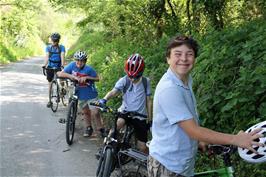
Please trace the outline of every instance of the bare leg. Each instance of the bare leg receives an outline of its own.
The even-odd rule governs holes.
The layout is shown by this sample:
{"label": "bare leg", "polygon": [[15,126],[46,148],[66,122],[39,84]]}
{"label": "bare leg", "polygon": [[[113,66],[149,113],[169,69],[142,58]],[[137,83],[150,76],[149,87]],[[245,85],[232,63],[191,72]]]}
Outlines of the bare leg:
{"label": "bare leg", "polygon": [[82,111],[84,120],[84,123],[85,127],[88,127],[92,125],[91,122],[91,112],[89,108],[88,107],[87,105],[86,107],[84,107]]}
{"label": "bare leg", "polygon": [[125,120],[122,118],[118,118],[117,123],[117,130],[119,131],[125,124]]}
{"label": "bare leg", "polygon": [[51,90],[51,82],[48,82],[48,96],[49,102],[51,102],[50,98]]}
{"label": "bare leg", "polygon": [[85,127],[83,135],[85,137],[90,137],[92,135],[93,131],[91,119],[91,112],[88,106],[85,106],[82,111],[83,113],[84,123]]}
{"label": "bare leg", "polygon": [[92,117],[95,121],[97,130],[101,130],[99,129],[104,128],[103,123],[100,112],[99,113],[99,109],[92,109],[91,111]]}
{"label": "bare leg", "polygon": [[144,153],[149,154],[149,150],[147,146],[146,147],[146,143],[141,141],[137,141],[137,146],[141,152],[142,151]]}

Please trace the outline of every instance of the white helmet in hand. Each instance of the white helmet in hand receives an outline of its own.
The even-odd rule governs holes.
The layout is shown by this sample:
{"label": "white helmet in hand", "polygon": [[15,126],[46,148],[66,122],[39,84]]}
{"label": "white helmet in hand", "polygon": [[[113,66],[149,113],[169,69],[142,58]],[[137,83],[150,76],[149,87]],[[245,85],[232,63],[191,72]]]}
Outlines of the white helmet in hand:
{"label": "white helmet in hand", "polygon": [[238,148],[238,152],[241,158],[249,162],[254,163],[259,163],[266,162],[266,121],[263,121],[253,126],[246,130],[247,134],[248,133],[256,129],[261,128],[263,129],[259,132],[257,133],[265,135],[264,136],[264,137],[259,138],[254,141],[256,141],[260,143],[264,144],[264,148],[263,146],[259,146],[253,147],[258,153],[259,154],[256,154],[251,151],[247,149],[242,148]]}

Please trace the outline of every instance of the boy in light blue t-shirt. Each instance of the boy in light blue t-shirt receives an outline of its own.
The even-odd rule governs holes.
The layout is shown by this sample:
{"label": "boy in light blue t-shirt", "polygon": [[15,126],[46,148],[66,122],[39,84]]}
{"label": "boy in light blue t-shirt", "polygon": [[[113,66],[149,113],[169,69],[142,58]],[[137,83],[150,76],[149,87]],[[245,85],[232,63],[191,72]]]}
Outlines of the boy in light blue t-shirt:
{"label": "boy in light blue t-shirt", "polygon": [[194,65],[198,50],[197,42],[192,38],[184,36],[177,36],[170,41],[167,47],[166,55],[169,66],[167,72],[163,75],[156,88],[154,97],[153,112],[152,139],[149,147],[150,153],[148,159],[148,177],[190,177],[194,176],[195,159],[198,148],[198,146],[204,150],[206,143],[218,144],[233,145],[248,149],[254,152],[256,152],[253,147],[261,145],[260,143],[253,141],[262,135],[256,134],[261,130],[256,130],[249,133],[245,133],[241,131],[236,135],[220,133],[200,126],[196,105],[196,100],[192,88],[192,80],[190,73]]}

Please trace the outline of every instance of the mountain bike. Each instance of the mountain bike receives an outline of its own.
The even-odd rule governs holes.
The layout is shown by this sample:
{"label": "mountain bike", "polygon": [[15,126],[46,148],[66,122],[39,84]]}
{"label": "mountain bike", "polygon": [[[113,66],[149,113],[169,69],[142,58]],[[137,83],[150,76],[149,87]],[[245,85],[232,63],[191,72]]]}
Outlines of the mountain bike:
{"label": "mountain bike", "polygon": [[62,104],[65,106],[67,105],[67,99],[68,101],[67,95],[68,89],[68,83],[66,79],[58,77],[56,73],[59,71],[61,71],[61,69],[55,68],[48,68],[43,66],[43,73],[46,77],[47,74],[46,71],[49,70],[53,71],[54,75],[54,76],[51,82],[51,86],[49,92],[49,99],[51,102],[51,110],[54,112],[56,112],[58,108],[58,105],[61,99]]}
{"label": "mountain bike", "polygon": [[73,142],[74,135],[75,129],[75,123],[77,115],[78,107],[78,97],[77,93],[78,89],[78,82],[76,81],[70,80],[71,82],[69,88],[69,103],[67,111],[66,126],[66,141],[68,145],[71,145]]}
{"label": "mountain bike", "polygon": [[107,106],[97,104],[97,102],[93,102],[89,105],[95,106],[101,110],[103,112],[111,113],[113,121],[112,120],[113,125],[108,136],[104,138],[104,142],[103,146],[96,155],[96,157],[99,161],[98,162],[98,166],[96,172],[96,176],[99,177],[109,177],[113,175],[112,173],[115,169],[132,161],[132,158],[120,152],[135,146],[134,145],[133,139],[134,141],[133,135],[134,129],[132,125],[128,124],[125,125],[124,129],[122,129],[118,132],[116,123],[118,118],[131,119],[137,116],[145,118],[148,116],[140,114],[136,112],[119,112]]}

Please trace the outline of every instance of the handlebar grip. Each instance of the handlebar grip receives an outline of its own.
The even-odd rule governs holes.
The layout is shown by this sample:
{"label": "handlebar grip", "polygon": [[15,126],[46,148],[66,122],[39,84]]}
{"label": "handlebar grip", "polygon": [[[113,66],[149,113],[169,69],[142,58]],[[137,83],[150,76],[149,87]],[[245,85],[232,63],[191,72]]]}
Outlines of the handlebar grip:
{"label": "handlebar grip", "polygon": [[42,66],[43,75],[46,76],[46,67],[44,66]]}

